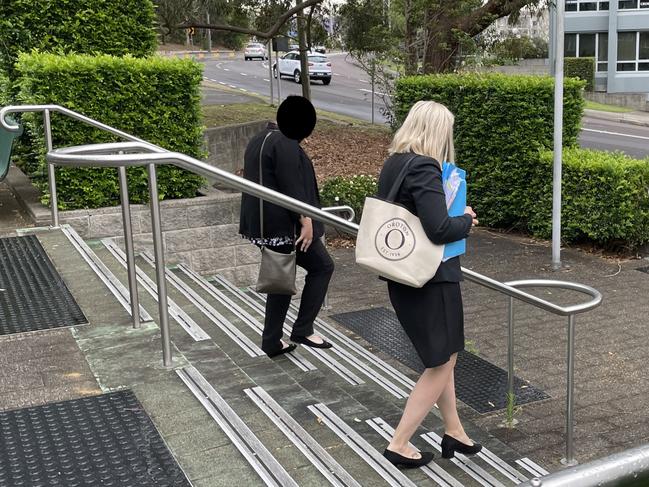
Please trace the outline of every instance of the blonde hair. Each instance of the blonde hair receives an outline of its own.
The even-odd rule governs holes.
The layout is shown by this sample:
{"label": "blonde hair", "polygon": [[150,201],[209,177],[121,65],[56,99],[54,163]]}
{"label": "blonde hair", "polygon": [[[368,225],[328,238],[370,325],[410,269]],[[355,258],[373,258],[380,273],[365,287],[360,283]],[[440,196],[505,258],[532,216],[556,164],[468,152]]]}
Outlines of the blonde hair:
{"label": "blonde hair", "polygon": [[397,153],[406,153],[410,152],[434,158],[440,163],[445,162],[454,162],[455,158],[453,138],[453,132],[454,116],[445,106],[433,101],[418,101],[410,110],[403,124],[397,131],[389,148],[390,155]]}

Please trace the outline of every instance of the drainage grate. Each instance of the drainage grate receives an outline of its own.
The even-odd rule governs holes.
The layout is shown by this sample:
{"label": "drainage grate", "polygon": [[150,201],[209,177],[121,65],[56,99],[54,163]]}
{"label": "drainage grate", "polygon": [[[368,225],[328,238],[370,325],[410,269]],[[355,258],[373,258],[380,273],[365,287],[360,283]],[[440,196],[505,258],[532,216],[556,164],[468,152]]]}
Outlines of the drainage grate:
{"label": "drainage grate", "polygon": [[87,320],[35,235],[31,236],[0,238],[0,335],[4,335],[86,324]]}
{"label": "drainage grate", "polygon": [[39,486],[88,486],[179,487],[191,485],[169,451],[152,422],[133,393],[127,390],[108,394],[10,411],[0,413],[0,487]]}
{"label": "drainage grate", "polygon": [[[424,367],[409,339],[399,323],[394,312],[388,309],[382,307],[334,315],[332,317],[344,326],[355,332],[371,344],[395,358],[405,365],[419,372],[423,371]],[[459,353],[455,372],[457,397],[479,413],[486,413],[506,408],[507,376],[506,371],[473,354],[464,351]],[[516,404],[521,405],[549,398],[545,392],[532,386],[522,379],[515,377]]]}

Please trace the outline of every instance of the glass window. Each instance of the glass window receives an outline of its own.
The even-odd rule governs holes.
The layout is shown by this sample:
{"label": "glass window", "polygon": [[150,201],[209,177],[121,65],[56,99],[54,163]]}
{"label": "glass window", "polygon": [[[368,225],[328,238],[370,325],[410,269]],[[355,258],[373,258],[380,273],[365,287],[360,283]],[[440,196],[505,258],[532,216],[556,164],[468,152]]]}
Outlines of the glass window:
{"label": "glass window", "polygon": [[637,8],[638,4],[638,0],[620,0],[619,3],[619,9],[633,9]]}
{"label": "glass window", "polygon": [[576,0],[566,0],[565,6],[565,10],[566,12],[577,11],[578,9],[578,5]]}
{"label": "glass window", "polygon": [[636,69],[636,63],[634,62],[627,62],[625,63],[617,63],[617,71],[635,71]]}
{"label": "glass window", "polygon": [[636,32],[624,32],[622,33],[618,33],[618,50],[617,54],[620,61],[631,60],[636,60]]}
{"label": "glass window", "polygon": [[601,63],[597,63],[597,71],[600,72],[606,72],[608,69],[608,64],[607,62],[603,62]]}
{"label": "glass window", "polygon": [[649,71],[649,63],[639,63],[638,68],[639,71]]}
{"label": "glass window", "polygon": [[597,61],[608,61],[608,33],[598,33],[598,48]]}
{"label": "glass window", "polygon": [[581,2],[579,8],[580,11],[596,11],[597,9],[597,2]]}
{"label": "glass window", "polygon": [[644,32],[640,32],[639,35],[640,39],[639,40],[639,54],[638,59],[649,59],[649,31]]}
{"label": "glass window", "polygon": [[602,11],[608,11],[609,9],[609,2],[600,2],[599,6],[599,10]]}
{"label": "glass window", "polygon": [[579,52],[578,57],[595,57],[595,34],[579,34]]}
{"label": "glass window", "polygon": [[639,3],[640,8],[649,8],[649,1],[647,0],[640,0],[640,5]]}
{"label": "glass window", "polygon": [[564,41],[564,57],[576,57],[576,46],[577,34],[566,34]]}

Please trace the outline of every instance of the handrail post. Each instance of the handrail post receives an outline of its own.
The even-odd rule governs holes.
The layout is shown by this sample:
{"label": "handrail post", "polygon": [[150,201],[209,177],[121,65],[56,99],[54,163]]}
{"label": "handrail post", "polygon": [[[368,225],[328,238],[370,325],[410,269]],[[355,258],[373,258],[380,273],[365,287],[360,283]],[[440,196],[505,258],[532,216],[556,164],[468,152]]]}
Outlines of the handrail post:
{"label": "handrail post", "polygon": [[159,314],[159,324],[161,335],[163,358],[163,365],[170,368],[172,364],[172,354],[170,336],[165,269],[162,229],[161,226],[160,207],[158,197],[157,180],[155,163],[151,163],[147,166],[149,182],[150,206],[152,225],[152,233],[154,250],[157,285]]}
{"label": "handrail post", "polygon": [[574,370],[575,336],[575,314],[570,314],[568,321],[567,366],[567,389],[566,412],[566,457],[560,461],[567,466],[573,466],[579,464],[574,457]]}
{"label": "handrail post", "polygon": [[[58,202],[56,184],[55,167],[53,163],[48,162],[47,165],[50,198],[52,221],[52,228],[59,228]],[[49,109],[44,109],[44,127],[46,147],[47,152],[53,151],[53,144],[51,126],[51,114]]]}
{"label": "handrail post", "polygon": [[510,296],[509,298],[508,317],[508,394],[514,394],[514,298]]}
{"label": "handrail post", "polygon": [[131,310],[133,325],[134,329],[140,328],[141,323],[140,321],[139,302],[135,261],[132,226],[126,169],[124,166],[120,166],[118,170],[124,234],[125,245],[127,261],[127,269],[129,286]]}

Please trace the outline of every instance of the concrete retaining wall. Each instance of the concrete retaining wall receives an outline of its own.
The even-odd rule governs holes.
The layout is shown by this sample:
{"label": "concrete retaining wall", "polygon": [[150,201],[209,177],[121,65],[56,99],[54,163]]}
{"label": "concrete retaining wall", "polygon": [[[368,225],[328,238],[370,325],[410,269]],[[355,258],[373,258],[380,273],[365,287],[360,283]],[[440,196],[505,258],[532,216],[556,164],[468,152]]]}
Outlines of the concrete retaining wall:
{"label": "concrete retaining wall", "polygon": [[250,139],[266,127],[267,121],[259,121],[249,123],[213,128],[206,130],[204,135],[206,147],[208,151],[209,155],[206,161],[208,164],[233,173],[243,169],[243,162],[245,149]]}

